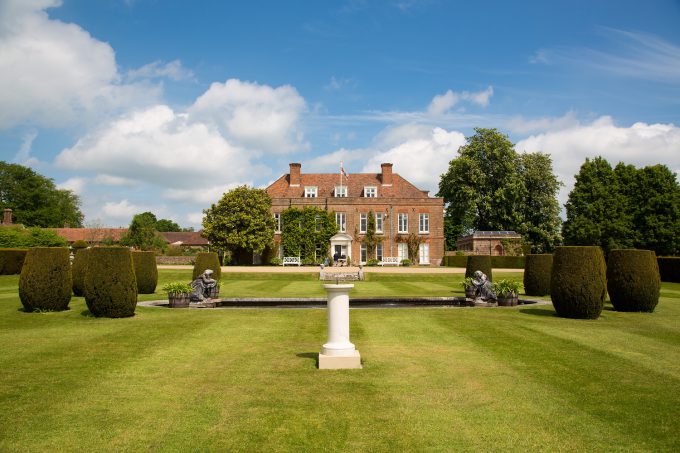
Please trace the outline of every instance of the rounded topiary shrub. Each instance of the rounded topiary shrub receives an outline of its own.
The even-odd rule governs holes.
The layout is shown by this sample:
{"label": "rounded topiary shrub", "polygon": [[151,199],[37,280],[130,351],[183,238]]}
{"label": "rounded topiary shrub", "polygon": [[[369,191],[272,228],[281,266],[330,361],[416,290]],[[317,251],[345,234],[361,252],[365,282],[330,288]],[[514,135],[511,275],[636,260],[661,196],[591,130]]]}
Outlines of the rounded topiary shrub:
{"label": "rounded topiary shrub", "polygon": [[16,275],[21,273],[21,272],[28,249],[19,249],[9,248],[7,249],[0,249],[0,275]]}
{"label": "rounded topiary shrub", "polygon": [[660,276],[656,257],[654,251],[644,250],[612,250],[607,261],[607,288],[612,305],[617,311],[632,312],[652,312],[658,303],[660,292]]}
{"label": "rounded topiary shrub", "polygon": [[76,240],[71,244],[71,248],[75,254],[76,253],[80,250],[89,248],[89,244],[86,241],[82,240]]}
{"label": "rounded topiary shrub", "polygon": [[530,254],[525,257],[525,267],[523,279],[523,284],[526,295],[535,296],[542,296],[550,293],[551,271],[553,260],[552,254]]}
{"label": "rounded topiary shrub", "polygon": [[213,270],[212,278],[216,280],[220,280],[221,276],[221,269],[217,253],[213,252],[201,252],[196,255],[192,279],[196,279],[207,269]]}
{"label": "rounded topiary shrub", "polygon": [[158,281],[158,272],[155,253],[151,251],[133,251],[132,254],[137,285],[138,294],[154,294]]}
{"label": "rounded topiary shrub", "polygon": [[59,311],[67,309],[71,298],[71,288],[72,284],[71,267],[68,248],[62,247],[38,247],[30,249],[27,253],[19,281],[19,296],[26,311],[44,310]]}
{"label": "rounded topiary shrub", "polygon": [[493,281],[492,274],[492,270],[491,257],[487,255],[472,255],[467,257],[466,273],[465,274],[466,277],[473,277],[474,272],[478,270],[482,271],[487,277],[489,281]]}
{"label": "rounded topiary shrub", "polygon": [[90,249],[79,249],[75,255],[72,264],[72,287],[74,295],[80,297],[84,296],[84,284],[85,274],[87,267],[87,260]]}
{"label": "rounded topiary shrub", "polygon": [[119,247],[96,247],[88,250],[87,265],[84,282],[84,292],[86,303],[90,311],[94,316],[116,318],[134,316],[137,299],[137,286],[130,249]]}
{"label": "rounded topiary shrub", "polygon": [[554,308],[559,316],[571,318],[586,319],[594,319],[598,318],[603,308],[604,299],[606,294],[606,267],[603,253],[599,247],[583,246],[570,246],[568,247],[558,247],[553,256],[553,262],[551,276],[550,293]]}

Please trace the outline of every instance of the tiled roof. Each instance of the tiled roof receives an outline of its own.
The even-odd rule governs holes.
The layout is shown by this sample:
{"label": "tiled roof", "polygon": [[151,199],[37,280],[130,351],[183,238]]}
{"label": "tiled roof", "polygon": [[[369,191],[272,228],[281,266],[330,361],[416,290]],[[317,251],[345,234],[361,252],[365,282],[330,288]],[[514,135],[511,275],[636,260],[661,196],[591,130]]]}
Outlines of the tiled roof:
{"label": "tiled roof", "polygon": [[[347,187],[347,197],[363,197],[364,186],[373,186],[377,188],[378,198],[423,198],[428,197],[427,192],[419,189],[397,174],[393,174],[393,185],[383,187],[380,173],[350,173],[347,179],[343,177],[343,186]],[[317,198],[335,197],[335,187],[340,185],[340,174],[328,174],[302,173],[300,187],[291,187],[289,183],[289,174],[284,174],[266,189],[271,198],[297,198],[304,197],[305,186],[317,186]]]}
{"label": "tiled roof", "polygon": [[197,232],[162,232],[160,233],[169,244],[181,243],[181,245],[192,246],[205,246],[209,245],[209,241],[201,236],[201,231]]}
{"label": "tiled roof", "polygon": [[470,238],[468,237],[478,238],[501,239],[507,238],[514,239],[523,237],[514,231],[484,231],[478,230],[469,235],[463,236],[459,239]]}
{"label": "tiled roof", "polygon": [[93,229],[89,228],[58,228],[53,230],[57,233],[56,234],[66,239],[70,243],[80,240],[88,242],[100,242],[109,237],[115,241],[119,241],[122,235],[127,232],[127,228],[97,228]]}

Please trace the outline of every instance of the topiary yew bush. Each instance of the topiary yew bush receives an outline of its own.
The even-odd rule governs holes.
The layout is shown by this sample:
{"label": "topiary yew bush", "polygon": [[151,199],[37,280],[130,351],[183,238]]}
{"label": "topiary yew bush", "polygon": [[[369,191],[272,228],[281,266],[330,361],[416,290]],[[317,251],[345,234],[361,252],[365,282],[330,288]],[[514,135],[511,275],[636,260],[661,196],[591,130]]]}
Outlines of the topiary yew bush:
{"label": "topiary yew bush", "polygon": [[597,319],[602,311],[606,292],[606,267],[603,252],[599,247],[589,246],[557,247],[553,257],[550,291],[552,301],[557,314],[562,317],[584,319]]}
{"label": "topiary yew bush", "polygon": [[31,312],[37,310],[58,311],[67,310],[71,297],[71,288],[72,284],[71,267],[68,248],[62,247],[37,247],[30,249],[27,253],[19,281],[19,296],[25,311]]}
{"label": "topiary yew bush", "polygon": [[87,260],[90,249],[79,249],[75,254],[71,269],[72,271],[72,289],[74,295],[80,297],[84,296],[84,284],[85,274],[87,267]]}
{"label": "topiary yew bush", "polygon": [[155,253],[151,251],[133,251],[132,254],[137,285],[138,294],[154,294],[158,281],[158,272]]}
{"label": "topiary yew bush", "polygon": [[523,282],[525,294],[532,296],[542,296],[550,293],[551,271],[553,260],[552,254],[530,254],[525,257],[525,264]]}
{"label": "topiary yew bush", "polygon": [[96,247],[88,250],[87,265],[84,282],[84,292],[86,304],[93,315],[99,317],[119,318],[134,316],[137,300],[137,286],[130,249],[119,247]]}
{"label": "topiary yew bush", "polygon": [[26,249],[6,248],[8,249],[0,249],[0,275],[13,275],[20,274],[22,269],[25,258],[28,250]]}
{"label": "topiary yew bush", "polygon": [[652,312],[658,303],[660,294],[660,279],[658,265],[654,251],[626,249],[628,250],[612,250],[609,255],[607,263],[607,288],[611,303],[617,311],[630,312]]}
{"label": "topiary yew bush", "polygon": [[196,279],[207,269],[213,270],[212,278],[216,280],[220,280],[221,276],[221,269],[217,253],[213,252],[201,252],[196,255],[195,263],[193,270],[192,279]]}
{"label": "topiary yew bush", "polygon": [[492,270],[491,257],[487,255],[472,255],[467,257],[467,263],[465,277],[473,277],[474,272],[478,270],[482,271],[487,277],[489,281],[492,281]]}

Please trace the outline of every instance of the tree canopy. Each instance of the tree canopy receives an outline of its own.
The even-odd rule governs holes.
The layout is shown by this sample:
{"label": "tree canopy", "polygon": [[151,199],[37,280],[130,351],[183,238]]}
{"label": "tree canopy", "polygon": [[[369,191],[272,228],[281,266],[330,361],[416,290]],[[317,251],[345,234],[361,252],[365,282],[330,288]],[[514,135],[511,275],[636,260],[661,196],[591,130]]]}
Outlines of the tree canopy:
{"label": "tree canopy", "polygon": [[180,232],[184,230],[175,222],[171,220],[167,219],[158,219],[155,226],[156,231],[163,232]]}
{"label": "tree canopy", "polygon": [[121,244],[134,247],[141,250],[164,250],[167,246],[164,239],[158,235],[156,227],[157,223],[156,216],[150,212],[144,212],[134,216],[131,222],[126,235],[120,239]]}
{"label": "tree canopy", "polygon": [[262,253],[266,247],[273,243],[274,231],[274,219],[270,211],[271,205],[271,199],[265,190],[252,188],[247,186],[239,186],[224,194],[220,200],[204,211],[203,226],[203,236],[210,241],[211,246],[219,250],[228,250],[237,255],[243,251],[251,251],[257,253]]}
{"label": "tree canopy", "polygon": [[560,184],[554,174],[550,156],[540,153],[518,155],[509,139],[495,129],[476,128],[473,136],[467,138],[467,143],[458,150],[459,156],[450,161],[448,170],[441,177],[437,196],[443,197],[446,204],[445,229],[447,248],[455,248],[455,241],[459,237],[477,230],[513,230],[524,236],[535,252],[550,251],[559,241],[559,206],[556,197]]}
{"label": "tree canopy", "polygon": [[58,189],[52,180],[37,173],[30,168],[16,164],[0,161],[0,211],[10,207],[13,211],[14,222],[22,225],[52,228],[60,228],[66,225],[73,227],[82,227],[83,215],[80,209],[80,198],[70,190]]}

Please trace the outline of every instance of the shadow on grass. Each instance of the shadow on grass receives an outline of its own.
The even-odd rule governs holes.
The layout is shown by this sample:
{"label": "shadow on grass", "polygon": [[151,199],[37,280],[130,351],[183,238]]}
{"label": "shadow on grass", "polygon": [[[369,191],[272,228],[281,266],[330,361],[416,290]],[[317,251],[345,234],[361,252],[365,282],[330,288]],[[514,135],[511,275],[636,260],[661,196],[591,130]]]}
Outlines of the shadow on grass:
{"label": "shadow on grass", "polygon": [[525,309],[520,309],[519,312],[525,314],[533,315],[537,316],[556,317],[557,315],[555,311],[550,310],[546,310],[535,308],[529,308]]}
{"label": "shadow on grass", "polygon": [[310,359],[314,361],[316,366],[318,367],[318,352],[306,352],[302,353],[297,353],[296,356],[302,358],[306,359]]}

